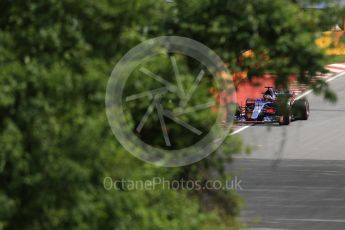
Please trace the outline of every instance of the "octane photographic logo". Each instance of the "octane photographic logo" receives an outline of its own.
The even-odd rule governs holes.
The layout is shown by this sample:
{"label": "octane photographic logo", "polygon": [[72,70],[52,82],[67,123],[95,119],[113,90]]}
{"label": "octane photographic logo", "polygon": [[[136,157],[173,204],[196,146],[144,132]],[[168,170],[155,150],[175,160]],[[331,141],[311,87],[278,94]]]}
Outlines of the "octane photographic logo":
{"label": "octane photographic logo", "polygon": [[[105,100],[107,117],[113,133],[122,146],[131,154],[144,161],[163,167],[177,167],[191,164],[203,159],[213,152],[221,145],[231,129],[230,125],[225,127],[221,125],[225,113],[219,107],[216,98],[222,90],[234,89],[231,79],[227,79],[225,88],[222,76],[230,76],[229,72],[220,58],[210,49],[197,41],[187,38],[175,36],[164,36],[148,40],[138,45],[125,54],[114,68],[108,83]],[[233,115],[228,114],[231,125]],[[234,92],[230,92],[231,97],[235,98]]]}

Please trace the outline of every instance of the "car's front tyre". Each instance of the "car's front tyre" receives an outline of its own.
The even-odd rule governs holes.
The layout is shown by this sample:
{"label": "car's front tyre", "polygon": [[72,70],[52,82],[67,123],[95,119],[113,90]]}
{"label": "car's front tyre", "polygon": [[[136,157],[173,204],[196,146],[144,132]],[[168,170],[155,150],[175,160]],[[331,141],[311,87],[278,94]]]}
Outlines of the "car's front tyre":
{"label": "car's front tyre", "polygon": [[280,115],[279,121],[279,125],[289,125],[291,123],[292,117],[290,112],[287,112],[287,113],[281,116]]}

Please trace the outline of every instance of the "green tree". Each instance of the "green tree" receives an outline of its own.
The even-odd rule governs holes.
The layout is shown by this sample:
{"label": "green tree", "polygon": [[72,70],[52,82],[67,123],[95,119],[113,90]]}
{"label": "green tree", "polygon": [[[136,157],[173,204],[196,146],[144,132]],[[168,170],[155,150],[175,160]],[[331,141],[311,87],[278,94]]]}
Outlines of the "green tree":
{"label": "green tree", "polygon": [[169,171],[148,166],[128,155],[113,137],[106,119],[104,108],[104,97],[106,85],[113,62],[133,45],[145,38],[144,27],[148,17],[160,21],[155,13],[165,9],[151,1],[100,1],[96,2],[84,1],[53,1],[19,2],[1,1],[0,32],[0,49],[1,57],[0,80],[1,84],[0,103],[1,150],[0,155],[0,227],[6,229],[163,229],[199,229],[205,226],[212,228],[222,224],[219,217],[213,213],[202,213],[197,199],[188,197],[184,192],[160,190],[150,192],[144,191],[106,191],[103,186],[103,180],[107,175],[115,179],[151,179],[155,176],[174,178],[176,170]]}

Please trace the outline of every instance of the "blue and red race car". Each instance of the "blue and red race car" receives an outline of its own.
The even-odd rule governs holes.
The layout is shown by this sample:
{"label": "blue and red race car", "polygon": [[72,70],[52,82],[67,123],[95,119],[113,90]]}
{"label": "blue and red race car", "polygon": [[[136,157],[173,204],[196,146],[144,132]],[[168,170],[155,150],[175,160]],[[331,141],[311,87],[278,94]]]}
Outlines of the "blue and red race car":
{"label": "blue and red race car", "polygon": [[288,91],[280,91],[276,90],[272,87],[265,87],[267,90],[263,93],[263,97],[255,99],[247,98],[245,106],[241,107],[239,106],[236,113],[234,121],[237,123],[278,123],[281,125],[289,125],[292,120],[307,120],[309,117],[309,103],[307,98],[296,99],[296,95]]}

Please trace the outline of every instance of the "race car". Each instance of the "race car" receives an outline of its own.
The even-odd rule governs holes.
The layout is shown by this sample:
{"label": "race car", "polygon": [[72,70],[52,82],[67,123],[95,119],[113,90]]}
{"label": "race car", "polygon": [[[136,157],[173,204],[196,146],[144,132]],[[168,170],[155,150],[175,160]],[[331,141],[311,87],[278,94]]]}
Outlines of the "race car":
{"label": "race car", "polygon": [[272,87],[265,87],[267,90],[263,93],[263,97],[255,99],[247,98],[245,106],[241,107],[239,105],[234,119],[235,123],[279,123],[279,125],[289,125],[292,120],[308,120],[309,116],[309,103],[307,98],[302,98],[297,100],[295,94],[289,91],[280,91],[276,90]]}

